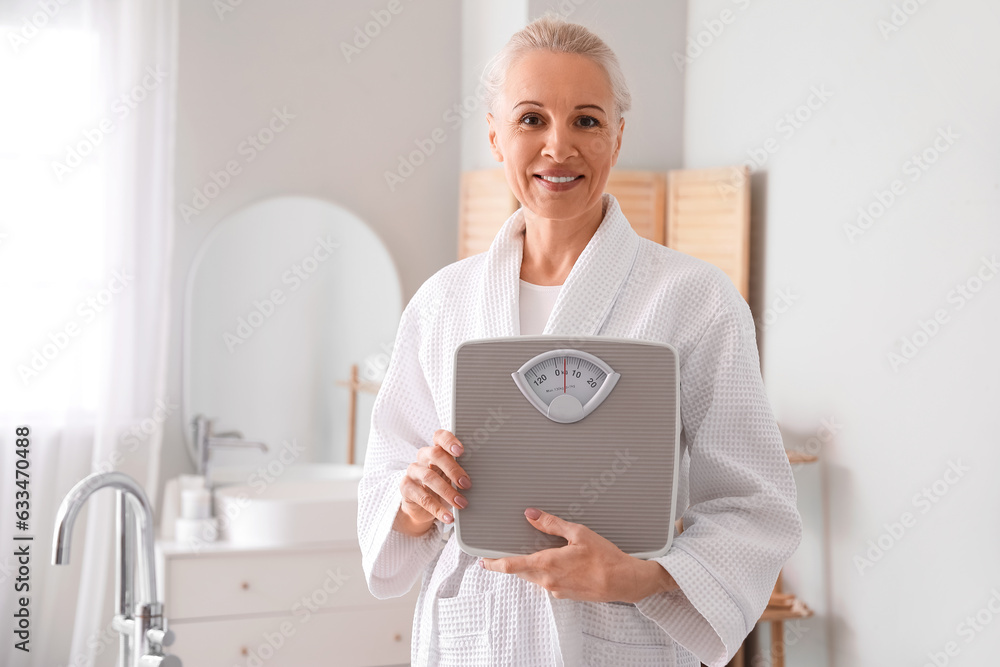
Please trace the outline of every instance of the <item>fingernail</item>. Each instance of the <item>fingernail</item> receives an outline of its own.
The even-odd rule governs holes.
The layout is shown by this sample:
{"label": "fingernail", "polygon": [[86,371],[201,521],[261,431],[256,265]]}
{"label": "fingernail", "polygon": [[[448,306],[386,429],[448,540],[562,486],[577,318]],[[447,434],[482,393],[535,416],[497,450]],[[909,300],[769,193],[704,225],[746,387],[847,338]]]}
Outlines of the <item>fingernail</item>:
{"label": "fingernail", "polygon": [[480,568],[486,569],[486,567],[485,563],[481,558],[479,561]]}
{"label": "fingernail", "polygon": [[445,513],[443,517],[443,521],[446,523],[450,523],[454,520],[453,519],[452,515],[448,513]]}
{"label": "fingernail", "polygon": [[463,509],[467,507],[468,504],[466,499],[461,496],[456,496],[454,500],[456,506]]}
{"label": "fingernail", "polygon": [[458,481],[460,486],[463,488],[471,488],[471,480],[465,476],[461,476]]}
{"label": "fingernail", "polygon": [[541,516],[541,512],[534,508],[527,508],[525,511],[525,515],[532,520],[537,520]]}
{"label": "fingernail", "polygon": [[462,454],[462,449],[459,445],[455,444],[451,446],[451,450],[453,454],[457,456]]}

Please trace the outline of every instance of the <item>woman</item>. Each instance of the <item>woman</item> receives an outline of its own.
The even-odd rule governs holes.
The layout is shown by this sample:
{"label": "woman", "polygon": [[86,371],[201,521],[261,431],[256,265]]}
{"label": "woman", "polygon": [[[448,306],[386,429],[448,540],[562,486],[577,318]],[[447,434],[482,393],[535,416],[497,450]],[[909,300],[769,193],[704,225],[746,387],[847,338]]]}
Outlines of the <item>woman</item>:
{"label": "woman", "polygon": [[[604,186],[620,150],[630,98],[615,56],[599,38],[581,26],[545,16],[516,34],[486,69],[489,142],[521,207],[506,221],[488,251],[442,268],[421,286],[403,312],[387,374],[373,409],[370,439],[359,494],[359,537],[368,587],[377,598],[401,597],[423,575],[413,626],[412,665],[671,665],[726,664],[763,611],[781,566],[798,545],[801,531],[793,479],[761,380],[752,317],[744,300],[720,269],[637,236]],[[584,526],[526,507],[525,518],[540,531],[565,536],[568,545],[518,557],[480,560],[461,551],[452,535],[452,507],[468,506],[462,491],[473,483],[456,459],[464,447],[450,430],[453,353],[467,339],[535,334],[597,335],[669,342],[678,349],[681,366],[682,466],[677,500],[685,528],[664,557],[639,561]]]}

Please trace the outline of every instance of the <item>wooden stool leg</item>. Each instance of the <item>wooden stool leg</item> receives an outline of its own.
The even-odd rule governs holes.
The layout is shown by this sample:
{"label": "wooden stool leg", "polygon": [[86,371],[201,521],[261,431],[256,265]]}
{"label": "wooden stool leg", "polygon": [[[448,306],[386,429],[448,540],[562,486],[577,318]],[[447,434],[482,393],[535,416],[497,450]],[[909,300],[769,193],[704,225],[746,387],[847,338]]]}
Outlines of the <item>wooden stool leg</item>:
{"label": "wooden stool leg", "polygon": [[745,667],[746,662],[745,659],[745,648],[742,644],[729,664],[729,667]]}
{"label": "wooden stool leg", "polygon": [[[770,623],[770,659],[769,664],[773,667],[784,667],[784,644],[783,621],[775,621]],[[779,571],[774,590],[777,594],[783,592],[782,572]]]}
{"label": "wooden stool leg", "polygon": [[783,621],[774,621],[770,623],[771,629],[770,647],[771,659],[770,664],[774,667],[784,667],[785,663],[784,654],[785,648],[784,644]]}
{"label": "wooden stool leg", "polygon": [[350,388],[348,412],[348,429],[347,452],[347,461],[348,465],[355,465],[355,459],[356,421],[357,406],[358,386],[358,365],[354,363],[351,367]]}
{"label": "wooden stool leg", "polygon": [[752,629],[742,644],[741,649],[744,663],[744,666],[755,664],[754,657],[760,655],[760,644],[759,640],[760,634],[760,625],[756,624]]}

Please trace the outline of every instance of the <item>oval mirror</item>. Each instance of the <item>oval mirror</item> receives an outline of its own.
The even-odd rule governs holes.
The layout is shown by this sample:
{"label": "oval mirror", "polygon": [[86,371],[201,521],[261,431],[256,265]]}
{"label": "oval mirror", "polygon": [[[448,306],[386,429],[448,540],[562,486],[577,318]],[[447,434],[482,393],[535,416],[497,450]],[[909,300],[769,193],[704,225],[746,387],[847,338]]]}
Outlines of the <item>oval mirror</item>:
{"label": "oval mirror", "polygon": [[[189,452],[198,466],[190,425],[197,414],[212,420],[216,431],[238,430],[245,439],[267,443],[269,460],[280,457],[281,463],[347,463],[352,411],[354,415],[355,464],[361,462],[375,396],[370,383],[379,381],[387,363],[402,310],[401,284],[390,254],[376,234],[354,214],[332,203],[308,197],[278,197],[254,204],[221,220],[201,245],[188,275],[184,316],[184,423]],[[246,452],[221,447],[211,453],[213,469],[248,461]],[[358,378],[369,390],[357,392],[355,404],[348,382],[356,364]]]}

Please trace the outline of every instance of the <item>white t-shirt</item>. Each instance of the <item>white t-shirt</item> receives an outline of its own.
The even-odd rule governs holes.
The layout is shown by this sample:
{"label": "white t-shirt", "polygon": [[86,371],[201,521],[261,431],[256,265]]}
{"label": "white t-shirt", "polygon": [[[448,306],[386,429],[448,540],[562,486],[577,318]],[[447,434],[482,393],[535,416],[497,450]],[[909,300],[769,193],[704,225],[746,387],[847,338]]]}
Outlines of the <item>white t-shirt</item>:
{"label": "white t-shirt", "polygon": [[542,333],[548,320],[562,285],[544,286],[533,284],[520,279],[519,295],[520,335],[537,335]]}

